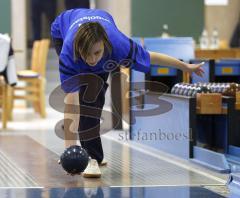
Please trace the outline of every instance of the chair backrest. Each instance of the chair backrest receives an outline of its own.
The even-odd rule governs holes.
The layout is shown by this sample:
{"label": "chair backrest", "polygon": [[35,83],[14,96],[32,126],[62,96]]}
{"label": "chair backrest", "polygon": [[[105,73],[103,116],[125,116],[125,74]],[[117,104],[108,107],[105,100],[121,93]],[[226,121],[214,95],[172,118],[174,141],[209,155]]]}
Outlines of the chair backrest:
{"label": "chair backrest", "polygon": [[32,53],[31,65],[31,69],[36,72],[40,74],[43,77],[45,77],[46,69],[46,65],[48,53],[49,49],[50,41],[49,39],[41,39],[43,40],[34,41]]}

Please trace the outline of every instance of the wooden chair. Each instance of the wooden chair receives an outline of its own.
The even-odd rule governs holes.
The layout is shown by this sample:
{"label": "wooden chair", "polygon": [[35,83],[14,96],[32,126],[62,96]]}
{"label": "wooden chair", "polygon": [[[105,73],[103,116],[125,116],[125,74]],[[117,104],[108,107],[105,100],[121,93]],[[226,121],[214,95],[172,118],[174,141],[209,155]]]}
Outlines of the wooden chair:
{"label": "wooden chair", "polygon": [[2,128],[5,129],[7,128],[7,123],[10,119],[10,110],[12,102],[12,87],[6,83],[3,76],[0,76],[0,102],[1,114]]}
{"label": "wooden chair", "polygon": [[[20,71],[17,73],[19,82],[17,86],[13,88],[13,98],[14,100],[18,99],[22,99],[31,102],[34,108],[35,112],[39,113],[43,119],[44,118],[46,117],[45,100],[45,85],[46,81],[45,77],[46,67],[47,57],[49,49],[50,40],[48,39],[41,39],[43,40],[35,41],[33,45],[33,46],[31,62],[31,70],[26,70]],[[26,95],[20,94],[20,90],[22,94],[22,90],[25,94]]]}

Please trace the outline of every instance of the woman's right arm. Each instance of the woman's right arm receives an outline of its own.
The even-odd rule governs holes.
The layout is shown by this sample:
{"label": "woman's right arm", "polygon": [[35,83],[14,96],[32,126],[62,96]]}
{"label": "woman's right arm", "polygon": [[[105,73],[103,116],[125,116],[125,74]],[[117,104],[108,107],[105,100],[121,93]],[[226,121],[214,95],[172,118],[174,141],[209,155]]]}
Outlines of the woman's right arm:
{"label": "woman's right arm", "polygon": [[[70,109],[75,107],[67,105],[65,105],[64,114],[64,126],[65,146],[66,148],[72,145],[76,145],[77,143],[77,138],[79,122],[79,114],[72,114],[68,112],[74,112],[74,109]],[[78,101],[79,95],[78,97],[78,92],[73,92],[75,93],[70,93],[66,94],[65,100],[65,104],[69,104],[74,104],[74,106],[79,105],[79,99]],[[71,124],[69,127],[69,120],[71,120]],[[80,110],[80,107],[79,108]]]}

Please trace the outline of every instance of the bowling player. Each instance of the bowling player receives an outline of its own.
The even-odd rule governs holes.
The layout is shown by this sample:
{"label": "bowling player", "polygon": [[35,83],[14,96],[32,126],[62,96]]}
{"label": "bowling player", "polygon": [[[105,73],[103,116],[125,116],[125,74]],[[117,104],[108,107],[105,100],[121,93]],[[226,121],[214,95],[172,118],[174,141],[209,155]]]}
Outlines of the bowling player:
{"label": "bowling player", "polygon": [[[51,25],[51,33],[57,54],[59,55],[59,63],[60,79],[63,91],[67,94],[65,100],[66,104],[74,101],[74,97],[79,94],[80,113],[84,105],[102,110],[105,100],[105,93],[108,86],[107,81],[110,71],[109,67],[113,62],[116,68],[120,66],[122,61],[127,59],[129,63],[124,65],[138,71],[146,73],[150,71],[150,65],[158,65],[173,66],[186,72],[195,73],[199,76],[203,76],[203,71],[201,67],[204,63],[198,64],[189,64],[164,54],[148,51],[121,32],[117,27],[111,15],[105,11],[97,9],[76,9],[65,11],[59,15]],[[83,174],[84,177],[99,177],[100,172],[99,165],[106,164],[104,157],[100,135],[100,113],[94,117],[88,117],[80,114],[78,130],[80,142],[82,146],[88,153],[91,158],[88,165]],[[86,77],[82,74],[94,74],[97,79],[101,79],[103,83],[103,87],[100,92],[96,92],[92,89],[90,93],[96,96],[94,101],[86,101],[83,95],[87,92],[85,87],[80,87],[78,78],[74,78],[76,81],[71,80],[73,76]],[[87,139],[83,139],[81,135],[85,131],[96,134],[95,138]],[[89,85],[94,84],[93,89],[98,81],[93,81],[89,78]],[[66,137],[69,132],[64,122],[64,131]],[[76,142],[66,141],[65,146],[69,146]]]}

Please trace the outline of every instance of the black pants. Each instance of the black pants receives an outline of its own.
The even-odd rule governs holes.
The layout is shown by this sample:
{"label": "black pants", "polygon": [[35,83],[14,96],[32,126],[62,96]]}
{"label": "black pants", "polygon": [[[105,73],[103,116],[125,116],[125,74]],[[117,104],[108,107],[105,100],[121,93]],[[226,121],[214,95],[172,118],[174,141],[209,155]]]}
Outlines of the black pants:
{"label": "black pants", "polygon": [[42,14],[45,14],[50,25],[52,23],[55,18],[56,12],[56,0],[31,0],[31,8],[32,26],[33,36],[33,40],[39,40],[41,39],[42,23]]}
{"label": "black pants", "polygon": [[[84,99],[84,95],[85,91],[88,91],[86,86],[81,88],[79,92],[79,94],[80,114],[84,112],[86,107],[90,107],[92,108],[99,109],[98,113],[95,114],[95,117],[91,117],[82,115],[80,115],[78,132],[79,130],[79,137],[82,147],[87,150],[88,153],[92,159],[96,159],[99,163],[101,162],[104,156],[102,146],[100,135],[100,120],[102,109],[104,105],[105,101],[105,94],[108,87],[107,81],[109,74],[110,73],[104,73],[100,74],[96,74],[96,80],[92,79],[94,78],[89,79],[88,83],[94,83],[95,85],[100,82],[97,78],[101,79],[104,86],[103,87],[99,93],[98,89],[94,90],[94,89],[89,90],[91,94],[90,93],[90,97],[92,96],[96,96],[96,100],[90,103]],[[61,51],[63,43],[62,39],[53,38],[53,43],[57,53],[59,55]],[[92,133],[94,138],[90,138],[89,140],[82,138],[82,133],[86,133],[84,132],[87,131],[87,133]],[[85,79],[85,82],[88,81],[88,79]],[[98,86],[93,86],[96,87]]]}
{"label": "black pants", "polygon": [[[99,163],[102,161],[104,156],[102,146],[100,134],[100,119],[102,111],[105,101],[105,94],[108,87],[107,80],[109,75],[108,73],[104,73],[102,74],[96,74],[97,76],[96,78],[100,77],[103,81],[104,85],[101,91],[95,90],[89,90],[93,96],[97,96],[95,101],[90,103],[85,101],[84,98],[84,92],[86,91],[86,87],[82,87],[79,92],[79,94],[80,114],[81,114],[86,111],[85,107],[89,107],[94,109],[87,110],[88,112],[92,114],[93,111],[97,111],[94,113],[94,117],[84,116],[85,115],[80,115],[79,123],[79,137],[82,147],[87,150],[88,153],[92,159],[96,159]],[[97,79],[95,82],[91,79],[92,80],[88,83],[96,83]],[[87,134],[87,135],[82,136],[82,133]],[[86,136],[91,138],[88,138],[86,141]],[[88,113],[86,114],[89,115]]]}

